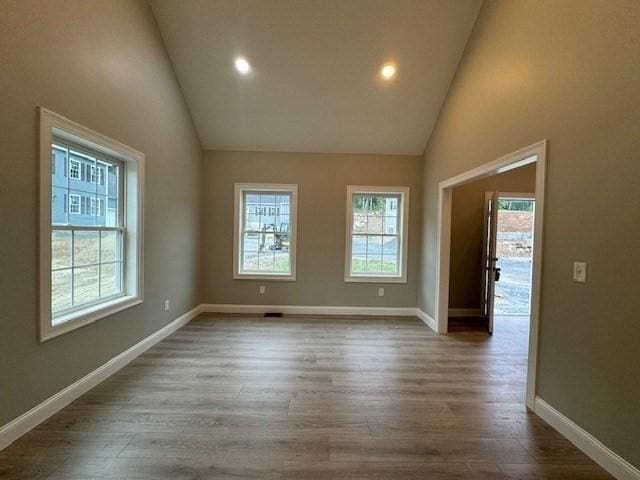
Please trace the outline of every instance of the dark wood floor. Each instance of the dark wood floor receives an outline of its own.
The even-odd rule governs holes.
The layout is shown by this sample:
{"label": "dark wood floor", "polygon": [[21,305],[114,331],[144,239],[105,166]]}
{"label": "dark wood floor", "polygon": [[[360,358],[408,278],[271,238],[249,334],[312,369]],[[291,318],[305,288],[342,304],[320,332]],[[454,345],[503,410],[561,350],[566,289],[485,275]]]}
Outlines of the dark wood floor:
{"label": "dark wood floor", "polygon": [[514,319],[499,320],[493,338],[480,331],[457,330],[448,336],[437,336],[416,319],[321,319],[309,317],[275,319],[202,316],[141,356],[135,361],[0,453],[0,478],[53,479],[330,479],[599,479],[612,478],[523,406],[526,368],[526,321]]}

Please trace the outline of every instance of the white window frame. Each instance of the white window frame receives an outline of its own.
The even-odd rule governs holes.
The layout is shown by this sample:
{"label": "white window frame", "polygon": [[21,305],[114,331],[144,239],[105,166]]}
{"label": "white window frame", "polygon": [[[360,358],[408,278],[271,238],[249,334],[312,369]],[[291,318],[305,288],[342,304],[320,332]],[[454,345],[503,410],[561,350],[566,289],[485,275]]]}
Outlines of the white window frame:
{"label": "white window frame", "polygon": [[[75,159],[69,158],[69,167],[68,176],[70,179],[74,179],[79,180],[81,176],[81,163],[79,160]],[[77,165],[77,176],[72,175],[73,170],[72,165]]]}
{"label": "white window frame", "polygon": [[[96,321],[143,302],[143,252],[144,154],[134,149],[80,125],[44,108],[39,107],[39,223],[38,288],[39,294],[38,329],[39,341],[43,342]],[[89,150],[122,161],[124,165],[123,182],[123,224],[125,229],[123,255],[123,295],[78,309],[61,317],[56,317],[54,326],[51,308],[51,171],[50,153],[55,137],[83,147]],[[99,230],[100,226],[89,228]]]}
{"label": "white window frame", "polygon": [[[252,279],[286,281],[296,281],[296,276],[297,226],[297,208],[298,184],[274,184],[252,183],[234,183],[234,235],[233,258],[233,279]],[[244,212],[243,195],[244,191],[287,192],[291,194],[290,215],[290,243],[289,248],[291,272],[289,273],[266,272],[264,273],[253,272],[245,273],[241,271],[241,230],[243,225],[242,216]]]}
{"label": "white window frame", "polygon": [[[346,212],[346,228],[345,269],[344,282],[379,283],[407,283],[408,245],[409,207],[409,187],[383,186],[361,186],[347,185]],[[362,193],[386,195],[384,194],[400,194],[401,198],[400,226],[399,229],[400,233],[399,238],[400,243],[398,264],[400,268],[399,274],[375,275],[364,273],[351,273],[352,255],[353,215],[353,195]]]}
{"label": "white window frame", "polygon": [[[81,195],[75,194],[69,194],[68,197],[68,206],[67,210],[69,215],[77,215],[81,214]],[[77,211],[72,211],[72,198],[76,199],[77,197]]]}

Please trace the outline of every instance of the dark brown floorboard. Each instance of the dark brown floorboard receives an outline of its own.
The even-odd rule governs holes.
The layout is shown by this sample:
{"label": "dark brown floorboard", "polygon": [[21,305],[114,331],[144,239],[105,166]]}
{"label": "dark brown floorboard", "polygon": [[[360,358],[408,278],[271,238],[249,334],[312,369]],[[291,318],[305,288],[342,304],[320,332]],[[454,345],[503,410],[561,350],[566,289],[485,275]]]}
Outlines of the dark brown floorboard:
{"label": "dark brown floorboard", "polygon": [[526,375],[527,323],[521,319],[500,319],[493,338],[478,329],[457,328],[448,336],[437,336],[415,318],[352,318],[200,316],[0,453],[0,479],[243,479],[570,479],[591,480],[612,478],[523,405]]}

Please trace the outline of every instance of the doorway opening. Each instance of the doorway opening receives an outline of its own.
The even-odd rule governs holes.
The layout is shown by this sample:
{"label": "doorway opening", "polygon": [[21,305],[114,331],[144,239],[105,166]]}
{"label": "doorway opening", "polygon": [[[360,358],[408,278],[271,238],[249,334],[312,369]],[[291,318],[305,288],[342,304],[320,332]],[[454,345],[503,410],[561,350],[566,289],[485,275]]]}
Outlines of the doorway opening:
{"label": "doorway opening", "polygon": [[500,193],[498,198],[496,240],[496,266],[499,278],[495,285],[494,300],[495,307],[494,314],[500,316],[506,316],[529,317],[531,312],[531,280],[533,253],[533,230],[535,210],[535,199],[528,194],[510,193]]}
{"label": "doorway opening", "polygon": [[[449,294],[452,212],[453,189],[468,183],[503,173],[528,165],[535,164],[535,200],[533,212],[533,230],[531,250],[531,275],[529,301],[528,353],[527,360],[526,404],[530,409],[534,409],[536,374],[541,272],[542,264],[542,239],[546,158],[546,140],[535,144],[439,183],[438,227],[438,240],[436,262],[436,303],[435,314],[436,332],[447,333],[449,316]],[[485,284],[483,288],[487,301],[484,307],[488,320],[494,319],[494,311],[486,312],[487,307],[495,309],[495,277],[500,274],[496,252],[497,240],[499,192],[493,192],[488,211],[492,213],[485,226],[494,234],[483,237],[496,239],[492,248],[484,250],[488,259],[484,264],[484,272]]]}

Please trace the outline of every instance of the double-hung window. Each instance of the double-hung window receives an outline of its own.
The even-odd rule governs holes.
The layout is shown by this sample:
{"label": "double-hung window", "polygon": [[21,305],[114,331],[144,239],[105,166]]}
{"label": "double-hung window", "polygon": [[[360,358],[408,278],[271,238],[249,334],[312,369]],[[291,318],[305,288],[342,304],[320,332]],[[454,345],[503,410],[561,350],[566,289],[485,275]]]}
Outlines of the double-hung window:
{"label": "double-hung window", "polygon": [[405,283],[407,278],[407,249],[409,190],[407,187],[371,187],[347,186],[347,228],[345,266],[345,281],[354,282]]}
{"label": "double-hung window", "polygon": [[269,184],[239,184],[235,185],[235,203],[234,264],[233,274],[235,279],[254,279],[295,280],[296,272],[297,193],[297,185]]}
{"label": "double-hung window", "polygon": [[[40,150],[41,166],[40,191],[40,340],[46,340],[142,302],[142,222],[143,154],[41,108],[40,113],[41,129]],[[105,210],[105,203],[113,207]]]}

